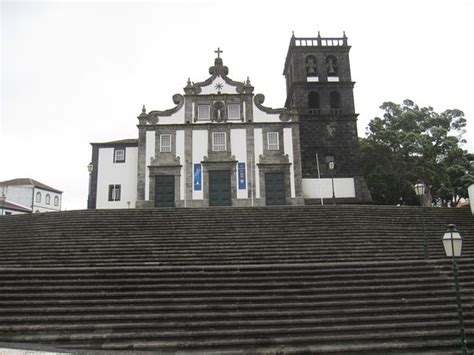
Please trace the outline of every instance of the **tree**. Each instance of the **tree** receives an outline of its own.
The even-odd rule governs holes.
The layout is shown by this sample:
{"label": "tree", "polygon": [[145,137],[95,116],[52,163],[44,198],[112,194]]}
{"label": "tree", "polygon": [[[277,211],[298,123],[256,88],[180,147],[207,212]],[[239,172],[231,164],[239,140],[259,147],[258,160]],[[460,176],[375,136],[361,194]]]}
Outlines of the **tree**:
{"label": "tree", "polygon": [[363,171],[374,201],[381,204],[415,203],[416,197],[412,186],[420,180],[427,184],[429,197],[434,203],[445,206],[456,206],[460,199],[467,196],[467,187],[474,182],[474,155],[462,149],[461,145],[466,142],[463,137],[466,125],[466,120],[462,111],[455,109],[449,110],[439,113],[434,112],[432,107],[419,107],[413,101],[405,100],[401,105],[386,101],[380,108],[384,111],[383,118],[375,117],[369,124],[367,130],[367,137],[361,140],[361,163]]}

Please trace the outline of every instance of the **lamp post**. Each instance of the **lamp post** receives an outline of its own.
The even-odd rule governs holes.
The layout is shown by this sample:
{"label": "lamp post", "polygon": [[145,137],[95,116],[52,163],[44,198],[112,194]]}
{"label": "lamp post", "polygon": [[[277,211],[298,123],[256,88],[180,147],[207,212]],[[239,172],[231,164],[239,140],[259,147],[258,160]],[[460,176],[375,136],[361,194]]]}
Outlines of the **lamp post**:
{"label": "lamp post", "polygon": [[4,214],[4,205],[6,200],[6,196],[2,195],[0,195],[0,197],[1,211],[0,216],[3,216]]}
{"label": "lamp post", "polygon": [[88,191],[87,208],[90,209],[91,207],[91,200],[90,202],[91,196],[91,188],[92,174],[94,167],[93,162],[89,163],[87,167],[89,174],[89,186]]}
{"label": "lamp post", "polygon": [[420,207],[422,219],[423,235],[423,240],[424,254],[425,260],[429,258],[426,233],[425,222],[423,204],[423,198],[425,191],[425,185],[423,182],[419,182],[414,185],[414,189],[416,193],[416,194],[419,198]]}
{"label": "lamp post", "polygon": [[461,301],[458,274],[458,266],[456,260],[456,258],[461,256],[462,248],[462,238],[459,232],[454,224],[449,224],[445,233],[443,237],[443,245],[445,250],[446,256],[452,258],[452,264],[453,272],[456,294],[457,304],[457,308],[461,340],[461,351],[462,355],[468,355],[467,348],[463,318],[463,313]]}
{"label": "lamp post", "polygon": [[331,172],[331,176],[332,190],[332,195],[333,205],[337,204],[336,203],[335,195],[334,180],[334,172],[335,166],[334,161],[329,161],[328,163],[328,167]]}

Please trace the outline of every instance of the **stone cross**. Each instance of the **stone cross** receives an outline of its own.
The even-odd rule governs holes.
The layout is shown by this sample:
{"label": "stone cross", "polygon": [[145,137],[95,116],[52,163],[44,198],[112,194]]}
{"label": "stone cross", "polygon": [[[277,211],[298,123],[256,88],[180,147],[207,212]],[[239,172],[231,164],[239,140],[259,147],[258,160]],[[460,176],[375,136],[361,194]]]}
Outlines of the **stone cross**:
{"label": "stone cross", "polygon": [[220,47],[217,47],[219,48],[215,51],[213,52],[217,53],[218,57],[219,59],[220,57],[220,53],[222,53],[224,52],[220,50]]}

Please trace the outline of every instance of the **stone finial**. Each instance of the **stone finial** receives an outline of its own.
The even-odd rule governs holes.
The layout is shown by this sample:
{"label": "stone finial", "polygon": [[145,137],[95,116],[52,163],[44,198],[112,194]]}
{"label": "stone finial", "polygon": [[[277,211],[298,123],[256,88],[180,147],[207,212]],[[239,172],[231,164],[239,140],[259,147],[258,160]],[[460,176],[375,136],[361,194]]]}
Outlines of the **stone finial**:
{"label": "stone finial", "polygon": [[247,77],[247,78],[245,82],[245,86],[251,86],[250,80],[248,76]]}
{"label": "stone finial", "polygon": [[144,104],[142,108],[142,113],[145,114],[146,114],[146,108]]}
{"label": "stone finial", "polygon": [[292,36],[294,39],[295,36],[294,31],[292,31]]}
{"label": "stone finial", "polygon": [[318,29],[318,38],[321,38],[320,31]]}

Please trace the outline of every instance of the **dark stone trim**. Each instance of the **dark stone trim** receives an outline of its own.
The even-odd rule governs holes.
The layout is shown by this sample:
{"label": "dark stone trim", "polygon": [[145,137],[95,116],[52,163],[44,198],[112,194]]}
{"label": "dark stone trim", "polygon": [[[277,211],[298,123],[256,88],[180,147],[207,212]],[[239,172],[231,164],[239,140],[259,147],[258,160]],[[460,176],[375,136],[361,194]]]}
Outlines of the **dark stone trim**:
{"label": "dark stone trim", "polygon": [[87,203],[87,209],[96,209],[97,201],[97,193],[98,171],[98,164],[99,150],[101,146],[92,144],[92,156],[91,160],[93,167],[93,169],[89,177],[90,181],[89,182],[89,191]]}
{"label": "dark stone trim", "polygon": [[238,82],[231,79],[227,76],[229,71],[227,66],[224,66],[221,58],[215,58],[215,65],[209,68],[209,72],[211,75],[209,78],[202,82],[192,83],[188,81],[188,85],[184,88],[185,94],[192,94],[196,95],[201,93],[202,87],[209,86],[218,76],[222,78],[226,84],[236,87],[236,92],[240,94],[243,93],[252,93],[255,88],[251,85],[249,80],[242,82]]}
{"label": "dark stone trim", "polygon": [[209,171],[222,170],[229,170],[231,175],[231,206],[238,206],[237,193],[237,183],[236,181],[237,177],[236,168],[237,162],[233,155],[230,159],[220,160],[211,160],[213,161],[205,160],[201,161],[202,167],[202,177],[203,181],[202,185],[203,191],[203,198],[204,206],[209,206]]}
{"label": "dark stone trim", "polygon": [[181,170],[182,166],[180,163],[178,157],[176,164],[170,165],[165,165],[153,166],[155,165],[148,166],[149,174],[149,203],[155,206],[155,179],[157,175],[173,175],[175,178],[175,207],[183,207],[180,198],[180,192],[181,188],[180,186]]}
{"label": "dark stone trim", "polygon": [[167,117],[179,111],[184,105],[185,100],[183,95],[179,94],[175,94],[172,98],[173,101],[176,106],[170,109],[162,111],[155,110],[151,111],[147,114],[143,113],[138,117],[140,124],[146,124],[144,123],[153,124],[157,124],[159,120],[159,117]]}
{"label": "dark stone trim", "polygon": [[[120,164],[120,163],[124,163],[126,162],[126,158],[127,154],[126,151],[126,147],[122,146],[114,146],[113,159],[113,163]],[[124,156],[123,160],[116,160],[115,158],[115,154],[117,150],[123,150],[124,152]]]}
{"label": "dark stone trim", "polygon": [[265,100],[265,96],[262,94],[257,94],[254,98],[254,102],[257,107],[257,108],[266,113],[273,114],[279,114],[280,121],[286,122],[287,121],[297,121],[298,116],[296,112],[292,110],[290,110],[286,108],[281,108],[275,109],[267,107],[262,105]]}
{"label": "dark stone trim", "polygon": [[132,140],[128,142],[115,142],[95,143],[90,143],[93,147],[106,148],[114,147],[112,148],[119,147],[137,147],[138,145],[138,139],[136,140]]}
{"label": "dark stone trim", "polygon": [[[285,179],[285,205],[291,204],[291,184],[290,173],[291,163],[287,162],[275,163],[261,163],[263,162],[257,164],[259,171],[259,175],[258,179],[260,186],[260,199],[266,201],[266,197],[265,174],[268,173],[284,173]],[[266,205],[265,201],[264,204]]]}

